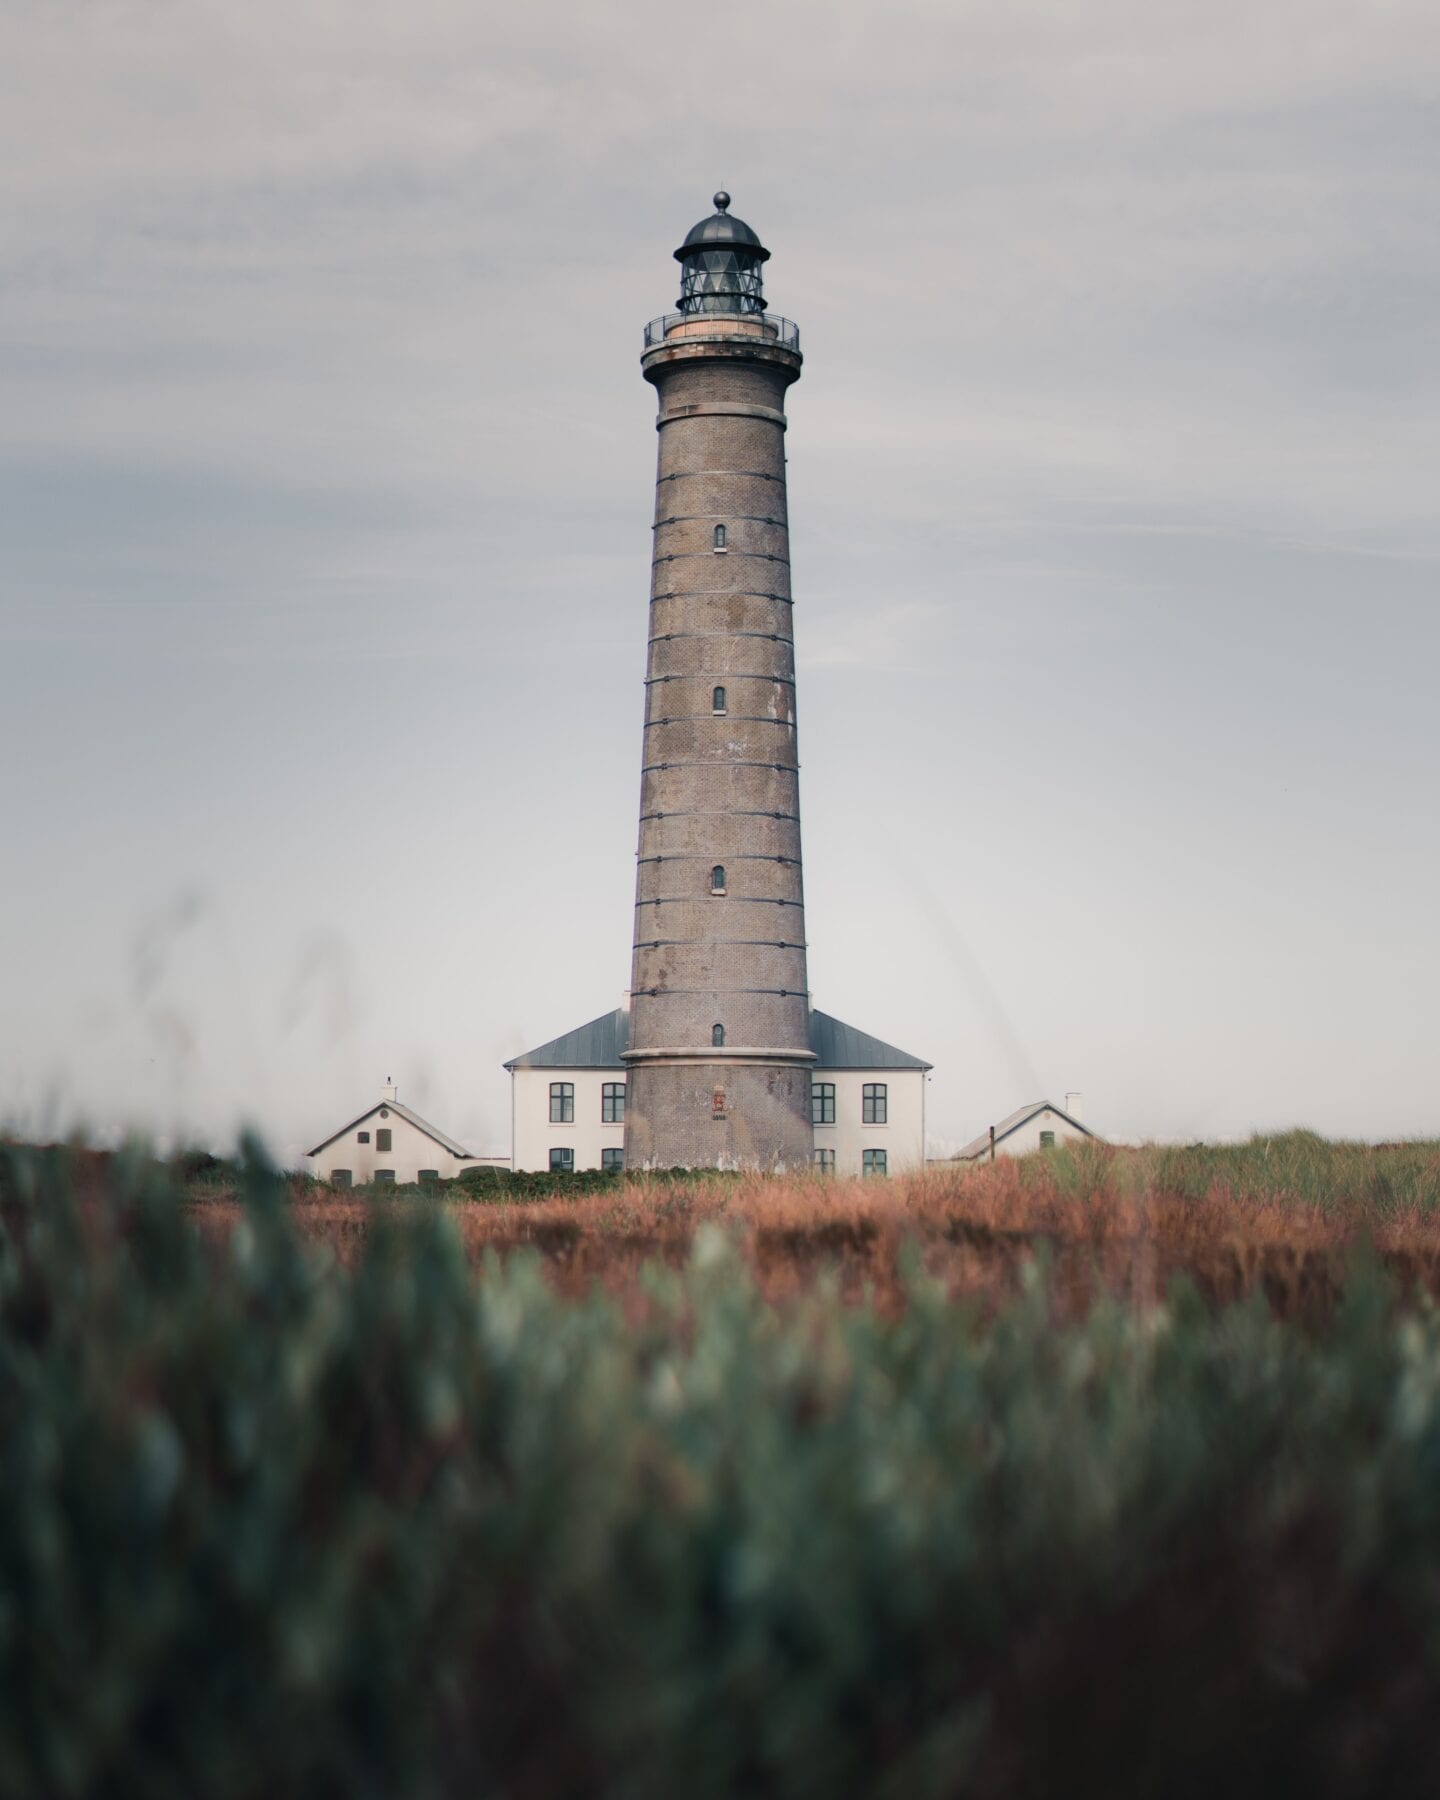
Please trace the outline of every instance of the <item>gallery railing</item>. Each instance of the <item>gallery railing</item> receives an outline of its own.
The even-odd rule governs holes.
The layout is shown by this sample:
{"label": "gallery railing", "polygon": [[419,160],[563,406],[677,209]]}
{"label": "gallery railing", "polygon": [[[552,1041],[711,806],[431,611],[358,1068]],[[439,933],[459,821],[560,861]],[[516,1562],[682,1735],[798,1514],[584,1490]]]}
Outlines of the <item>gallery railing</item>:
{"label": "gallery railing", "polygon": [[799,327],[792,321],[771,313],[756,314],[695,312],[689,313],[671,312],[651,320],[644,329],[644,347],[648,349],[661,344],[672,329],[682,324],[695,327],[711,324],[722,331],[733,325],[760,325],[762,335],[784,347],[798,352],[800,347]]}

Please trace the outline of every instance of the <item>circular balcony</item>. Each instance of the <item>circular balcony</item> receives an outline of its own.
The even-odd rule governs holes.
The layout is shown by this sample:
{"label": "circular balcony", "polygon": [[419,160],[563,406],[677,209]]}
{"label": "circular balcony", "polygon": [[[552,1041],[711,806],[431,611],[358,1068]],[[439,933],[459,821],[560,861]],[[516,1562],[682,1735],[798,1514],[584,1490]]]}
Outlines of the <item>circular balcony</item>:
{"label": "circular balcony", "polygon": [[715,335],[757,337],[798,353],[800,349],[800,328],[792,321],[771,313],[670,312],[651,320],[644,328],[644,349],[648,351],[665,343]]}

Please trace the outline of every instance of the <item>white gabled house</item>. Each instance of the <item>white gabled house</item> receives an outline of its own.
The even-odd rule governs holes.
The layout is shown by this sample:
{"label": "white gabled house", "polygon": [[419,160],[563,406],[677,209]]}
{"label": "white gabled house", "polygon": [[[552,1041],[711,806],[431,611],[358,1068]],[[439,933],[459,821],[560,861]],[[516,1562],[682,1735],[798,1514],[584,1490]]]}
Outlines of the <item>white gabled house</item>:
{"label": "white gabled house", "polygon": [[403,1184],[452,1178],[468,1165],[496,1162],[495,1158],[479,1158],[398,1101],[394,1084],[387,1082],[381,1100],[309,1151],[318,1177],[337,1187],[375,1183]]}
{"label": "white gabled house", "polygon": [[959,1161],[983,1161],[998,1156],[1015,1157],[1085,1139],[1104,1141],[1081,1121],[1082,1095],[1067,1092],[1064,1108],[1044,1100],[1028,1103],[967,1143],[952,1160]]}
{"label": "white gabled house", "polygon": [[[512,1077],[512,1167],[518,1171],[623,1169],[626,1067],[622,1058],[629,1045],[629,1013],[623,1006],[503,1064]],[[812,1008],[810,1015],[810,1045],[817,1059],[810,1080],[816,1166],[837,1175],[887,1175],[924,1168],[926,1076],[932,1065]]]}

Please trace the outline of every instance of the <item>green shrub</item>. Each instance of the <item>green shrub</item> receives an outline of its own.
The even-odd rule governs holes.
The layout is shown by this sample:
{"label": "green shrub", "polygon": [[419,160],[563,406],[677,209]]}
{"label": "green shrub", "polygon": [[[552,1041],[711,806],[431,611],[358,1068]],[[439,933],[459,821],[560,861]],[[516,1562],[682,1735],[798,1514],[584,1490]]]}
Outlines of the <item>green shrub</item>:
{"label": "green shrub", "polygon": [[618,1172],[597,1170],[563,1171],[514,1171],[487,1165],[463,1169],[446,1190],[460,1198],[517,1201],[574,1197],[613,1189],[622,1178]]}
{"label": "green shrub", "polygon": [[0,1151],[0,1796],[200,1800],[262,1796],[656,1796],[1431,1793],[1440,1770],[1440,1321],[1427,1307],[1401,1315],[1373,1275],[1357,1273],[1333,1327],[1315,1339],[1273,1322],[1260,1303],[1213,1314],[1183,1290],[1154,1315],[1103,1305],[1075,1327],[1051,1320],[1043,1268],[987,1329],[915,1273],[906,1313],[892,1322],[821,1287],[784,1309],[760,1302],[725,1236],[707,1229],[682,1275],[651,1271],[647,1316],[629,1319],[602,1295],[566,1302],[524,1256],[471,1275],[445,1207],[382,1210],[351,1273],[292,1232],[280,1180],[251,1145],[240,1173],[247,1212],[232,1236],[196,1235],[167,1170],[136,1155],[113,1162],[105,1195],[75,1202],[64,1155]]}

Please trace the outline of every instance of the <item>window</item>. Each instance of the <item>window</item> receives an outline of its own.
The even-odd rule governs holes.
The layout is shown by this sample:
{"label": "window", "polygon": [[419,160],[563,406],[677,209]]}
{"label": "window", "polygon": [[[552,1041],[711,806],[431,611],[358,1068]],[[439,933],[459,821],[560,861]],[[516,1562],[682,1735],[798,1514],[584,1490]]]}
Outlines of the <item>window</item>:
{"label": "window", "polygon": [[712,1046],[717,1047],[723,1046],[725,1042],[725,1030],[723,1024],[717,1022],[712,1027]]}
{"label": "window", "polygon": [[439,1183],[440,1178],[439,1171],[435,1169],[420,1169],[417,1174],[418,1183],[425,1184]]}
{"label": "window", "polygon": [[723,865],[714,865],[711,870],[710,889],[713,894],[724,894],[726,890],[726,873]]}
{"label": "window", "polygon": [[574,1084],[564,1082],[554,1082],[549,1085],[549,1118],[552,1123],[574,1123]]}
{"label": "window", "polygon": [[1041,1150],[1054,1149],[1056,1140],[1054,1130],[1041,1130],[1039,1140]]}
{"label": "window", "polygon": [[329,1178],[330,1184],[336,1188],[349,1188],[352,1184],[352,1171],[347,1168],[331,1169]]}
{"label": "window", "polygon": [[574,1149],[567,1147],[552,1147],[549,1153],[549,1167],[551,1172],[574,1173]]}
{"label": "window", "polygon": [[716,1087],[712,1094],[712,1115],[716,1117],[723,1117],[725,1113],[725,1093],[723,1087]]}
{"label": "window", "polygon": [[622,1149],[616,1148],[606,1148],[601,1151],[601,1167],[603,1172],[622,1172],[624,1165],[624,1154]]}
{"label": "window", "polygon": [[835,1121],[835,1083],[811,1082],[812,1124],[817,1125],[833,1125]]}
{"label": "window", "polygon": [[362,1144],[369,1144],[371,1140],[369,1131],[358,1131],[356,1135],[356,1142]]}
{"label": "window", "polygon": [[622,1082],[609,1082],[602,1085],[602,1123],[623,1123],[625,1115],[626,1084]]}
{"label": "window", "polygon": [[718,524],[714,527],[713,540],[713,546],[716,551],[725,551],[727,547],[727,532],[725,524]]}
{"label": "window", "polygon": [[712,693],[712,711],[717,714],[724,714],[727,710],[727,698],[726,689],[722,686],[716,686]]}
{"label": "window", "polygon": [[373,1177],[373,1181],[377,1184],[395,1184],[395,1173],[393,1169],[375,1169]]}
{"label": "window", "polygon": [[863,1085],[862,1094],[862,1124],[887,1124],[888,1103],[886,1083],[872,1083]]}
{"label": "window", "polygon": [[812,1151],[812,1164],[817,1173],[834,1176],[836,1165],[836,1155],[833,1149],[823,1148]]}
{"label": "window", "polygon": [[888,1174],[886,1149],[865,1149],[862,1153],[862,1173],[865,1178],[884,1177]]}
{"label": "window", "polygon": [[388,1128],[377,1129],[375,1136],[375,1147],[378,1152],[390,1152],[392,1148],[392,1131]]}

